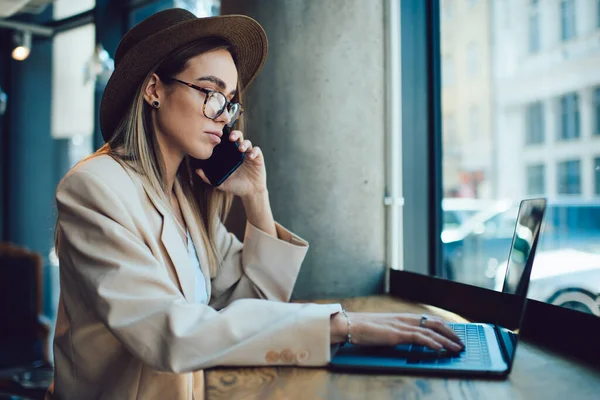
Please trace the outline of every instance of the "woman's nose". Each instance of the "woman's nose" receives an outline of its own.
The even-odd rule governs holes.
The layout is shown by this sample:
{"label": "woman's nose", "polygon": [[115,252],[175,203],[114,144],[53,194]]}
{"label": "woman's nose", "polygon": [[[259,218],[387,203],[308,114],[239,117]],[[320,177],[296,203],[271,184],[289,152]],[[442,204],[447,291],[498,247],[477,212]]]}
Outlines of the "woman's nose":
{"label": "woman's nose", "polygon": [[231,121],[232,116],[231,115],[227,109],[226,107],[225,109],[217,119],[220,122],[224,122],[225,124],[229,124]]}

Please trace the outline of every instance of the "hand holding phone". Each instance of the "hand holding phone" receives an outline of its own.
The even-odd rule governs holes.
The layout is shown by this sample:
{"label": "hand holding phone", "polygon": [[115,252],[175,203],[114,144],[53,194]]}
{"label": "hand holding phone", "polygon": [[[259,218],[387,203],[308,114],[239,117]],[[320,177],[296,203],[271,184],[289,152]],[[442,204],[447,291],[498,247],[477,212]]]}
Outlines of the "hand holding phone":
{"label": "hand holding phone", "polygon": [[202,160],[191,158],[191,163],[194,170],[199,169],[203,170],[210,183],[214,187],[218,187],[244,162],[245,154],[239,150],[237,141],[231,141],[230,136],[232,127],[229,125],[225,125],[220,143],[216,145],[210,158],[206,160]]}

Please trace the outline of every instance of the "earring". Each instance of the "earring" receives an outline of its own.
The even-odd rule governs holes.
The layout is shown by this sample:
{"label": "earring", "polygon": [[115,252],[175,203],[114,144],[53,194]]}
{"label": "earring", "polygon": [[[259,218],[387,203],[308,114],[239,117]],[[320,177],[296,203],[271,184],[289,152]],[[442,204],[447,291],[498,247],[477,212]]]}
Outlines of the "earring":
{"label": "earring", "polygon": [[154,100],[151,105],[153,106],[151,107],[158,108],[160,107],[160,102],[156,100]]}

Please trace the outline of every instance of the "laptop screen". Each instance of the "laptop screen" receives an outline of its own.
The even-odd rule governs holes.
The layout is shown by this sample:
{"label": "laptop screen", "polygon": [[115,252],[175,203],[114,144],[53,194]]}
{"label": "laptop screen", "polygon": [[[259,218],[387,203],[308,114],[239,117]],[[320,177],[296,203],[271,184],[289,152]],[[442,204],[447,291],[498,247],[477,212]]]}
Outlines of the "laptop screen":
{"label": "laptop screen", "polygon": [[[514,310],[520,313],[515,320],[520,322],[524,314],[526,297],[537,244],[541,229],[546,203],[544,198],[523,200],[520,205],[511,247],[506,265],[503,288],[503,293],[516,295],[520,306]],[[507,353],[508,361],[511,365],[514,357],[518,332],[514,332],[499,326],[497,328]]]}

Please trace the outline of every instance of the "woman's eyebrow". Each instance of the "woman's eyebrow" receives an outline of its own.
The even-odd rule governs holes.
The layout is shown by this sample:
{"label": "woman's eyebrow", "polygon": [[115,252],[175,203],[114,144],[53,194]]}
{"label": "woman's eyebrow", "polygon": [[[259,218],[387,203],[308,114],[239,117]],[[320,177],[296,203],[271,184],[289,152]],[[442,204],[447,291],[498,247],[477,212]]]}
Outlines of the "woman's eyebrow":
{"label": "woman's eyebrow", "polygon": [[[196,81],[208,81],[213,83],[222,91],[226,90],[226,85],[224,81],[219,78],[215,76],[204,76],[196,79],[198,80]],[[230,92],[231,97],[235,95],[237,91],[236,89],[235,89]]]}

